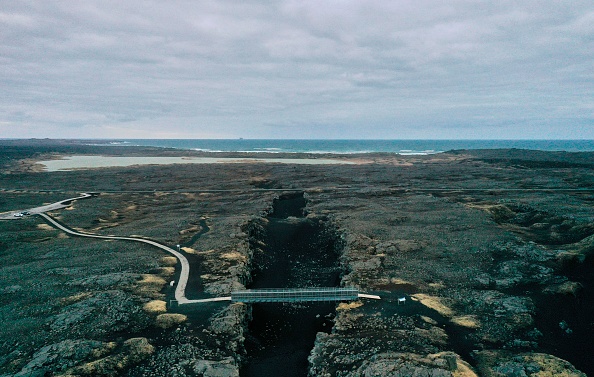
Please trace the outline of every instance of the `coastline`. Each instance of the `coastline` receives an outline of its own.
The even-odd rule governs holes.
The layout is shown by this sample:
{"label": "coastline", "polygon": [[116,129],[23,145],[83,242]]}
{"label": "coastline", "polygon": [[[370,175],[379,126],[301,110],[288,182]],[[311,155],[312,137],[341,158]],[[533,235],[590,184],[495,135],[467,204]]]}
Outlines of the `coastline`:
{"label": "coastline", "polygon": [[0,146],[27,146],[39,148],[46,146],[70,148],[102,148],[106,151],[110,150],[114,153],[121,154],[116,150],[140,148],[156,150],[185,151],[213,153],[264,153],[268,154],[303,153],[314,155],[362,155],[378,153],[386,153],[404,155],[426,155],[456,150],[473,150],[486,149],[495,150],[516,149],[550,151],[585,152],[594,152],[594,140],[586,139],[544,139],[540,140],[536,139],[492,139],[437,139],[433,140],[397,139],[376,140],[368,139],[345,139],[341,140],[327,139],[0,139]]}
{"label": "coastline", "polygon": [[395,153],[401,155],[425,155],[439,153],[454,150],[477,149],[524,149],[550,151],[594,151],[594,140],[545,140],[465,139],[437,139],[433,140],[421,139],[388,139],[384,140],[376,139],[348,139],[336,140],[314,139],[129,139],[130,140],[105,140],[94,143],[98,145],[105,144],[124,147],[133,146],[144,146],[170,148],[208,152],[287,153],[340,154]]}
{"label": "coastline", "polygon": [[60,158],[49,160],[36,161],[33,163],[45,166],[44,171],[50,172],[89,169],[113,167],[125,167],[145,165],[163,165],[186,164],[218,164],[241,163],[275,163],[305,165],[322,165],[345,164],[354,164],[355,162],[344,159],[333,159],[321,158],[317,159],[307,158],[267,158],[245,157],[241,158],[225,157],[164,157],[148,156],[140,157],[110,156],[68,155]]}

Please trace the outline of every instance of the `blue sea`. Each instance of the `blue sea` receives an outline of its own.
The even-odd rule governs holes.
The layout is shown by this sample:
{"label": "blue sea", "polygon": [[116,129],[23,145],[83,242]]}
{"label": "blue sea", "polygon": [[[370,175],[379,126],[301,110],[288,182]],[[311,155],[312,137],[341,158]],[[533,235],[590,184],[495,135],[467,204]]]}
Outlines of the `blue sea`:
{"label": "blue sea", "polygon": [[315,153],[346,154],[384,152],[396,153],[406,155],[423,155],[461,149],[491,149],[510,148],[552,151],[566,151],[571,152],[594,151],[594,140],[291,140],[279,139],[275,140],[255,139],[138,139],[132,140],[112,140],[109,144],[127,146],[150,146],[204,151],[211,152],[258,152],[281,153],[289,152],[298,153]]}

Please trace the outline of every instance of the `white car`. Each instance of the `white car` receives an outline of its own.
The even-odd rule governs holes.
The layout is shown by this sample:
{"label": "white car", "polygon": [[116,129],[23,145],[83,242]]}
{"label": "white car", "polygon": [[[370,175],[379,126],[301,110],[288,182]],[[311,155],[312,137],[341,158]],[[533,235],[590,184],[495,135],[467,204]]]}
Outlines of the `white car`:
{"label": "white car", "polygon": [[23,214],[21,213],[16,213],[12,215],[15,217],[23,217]]}

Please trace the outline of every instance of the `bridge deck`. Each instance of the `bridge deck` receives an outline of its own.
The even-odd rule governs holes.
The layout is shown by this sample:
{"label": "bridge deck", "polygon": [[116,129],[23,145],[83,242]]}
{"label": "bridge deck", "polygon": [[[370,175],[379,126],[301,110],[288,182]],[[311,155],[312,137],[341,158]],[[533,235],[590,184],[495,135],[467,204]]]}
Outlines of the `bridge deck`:
{"label": "bridge deck", "polygon": [[231,300],[235,302],[253,303],[258,302],[288,302],[345,301],[357,300],[359,296],[359,291],[355,288],[335,288],[318,287],[314,288],[292,289],[260,289],[236,291],[231,293]]}

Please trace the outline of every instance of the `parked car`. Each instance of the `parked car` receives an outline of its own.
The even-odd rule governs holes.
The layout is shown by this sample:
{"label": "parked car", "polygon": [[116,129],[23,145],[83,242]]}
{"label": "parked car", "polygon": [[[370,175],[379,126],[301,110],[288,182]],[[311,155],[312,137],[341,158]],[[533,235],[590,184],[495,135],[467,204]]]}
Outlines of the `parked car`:
{"label": "parked car", "polygon": [[15,217],[23,217],[23,214],[21,213],[16,213],[12,215]]}

